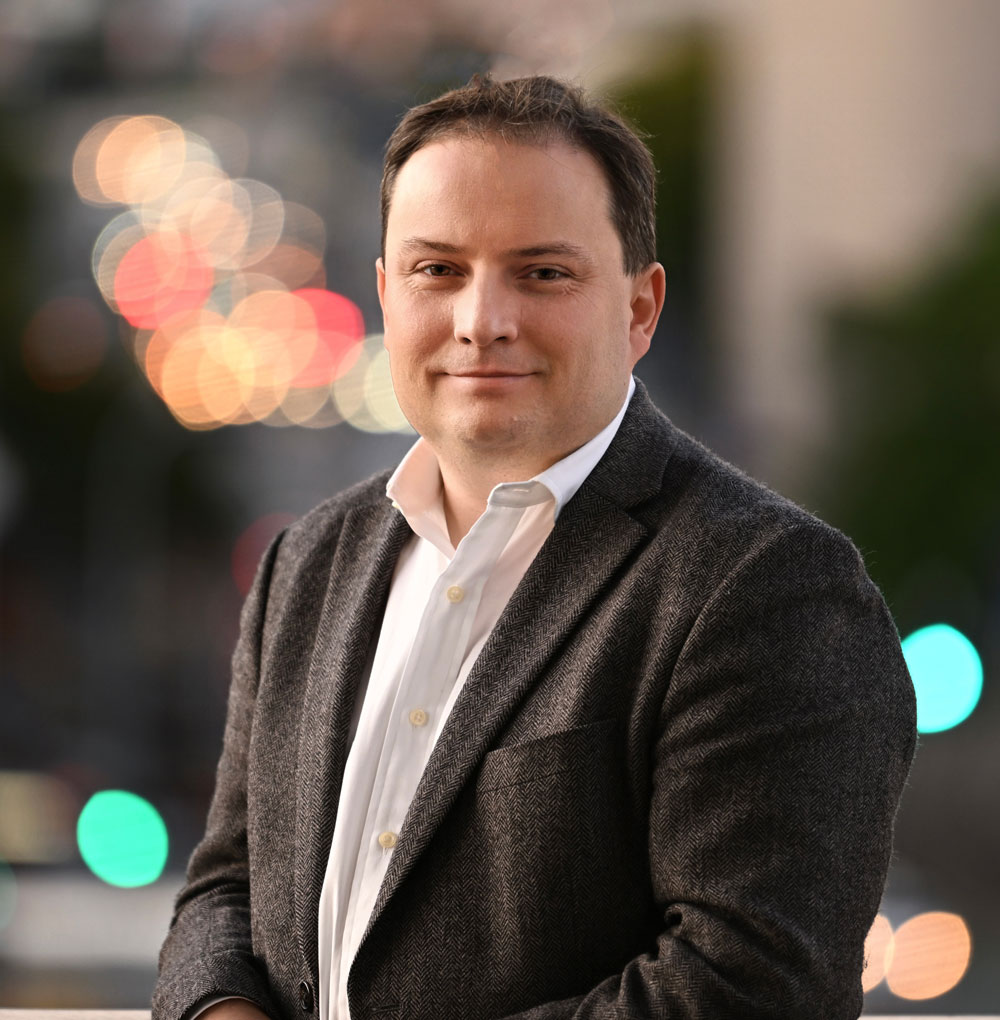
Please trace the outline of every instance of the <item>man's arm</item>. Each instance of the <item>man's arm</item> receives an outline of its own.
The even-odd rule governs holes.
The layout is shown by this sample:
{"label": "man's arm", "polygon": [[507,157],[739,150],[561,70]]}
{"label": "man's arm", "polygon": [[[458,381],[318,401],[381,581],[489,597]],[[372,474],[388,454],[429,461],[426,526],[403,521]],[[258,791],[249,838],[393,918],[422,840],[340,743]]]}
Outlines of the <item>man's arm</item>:
{"label": "man's arm", "polygon": [[538,1006],[518,1014],[516,1020],[656,1016],[671,1020],[705,1018],[844,1020],[860,1015],[863,940],[879,904],[889,861],[892,823],[915,744],[915,700],[892,619],[849,541],[819,524],[795,526],[744,559],[716,590],[691,629],[671,676],[654,751],[649,826],[649,854],[653,894],[664,924],[655,945],[583,996]]}
{"label": "man's arm", "polygon": [[224,740],[205,835],[193,853],[188,868],[186,884],[178,895],[168,934],[160,953],[159,973],[152,1003],[153,1020],[181,1020],[194,1012],[200,1003],[217,996],[239,997],[247,1002],[218,1002],[203,1014],[217,1020],[260,1020],[260,1012],[277,1018],[266,979],[256,964],[251,945],[249,878],[246,829],[247,755],[260,666],[261,640],[269,585],[280,536],[264,555],[241,615],[239,639],[234,653]]}

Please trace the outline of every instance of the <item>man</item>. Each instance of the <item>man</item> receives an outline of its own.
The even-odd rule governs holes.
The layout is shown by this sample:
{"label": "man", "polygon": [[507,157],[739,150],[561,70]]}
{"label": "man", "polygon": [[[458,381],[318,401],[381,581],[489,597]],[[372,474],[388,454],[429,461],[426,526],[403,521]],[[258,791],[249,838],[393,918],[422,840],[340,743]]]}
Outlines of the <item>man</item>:
{"label": "man", "polygon": [[632,130],[571,87],[541,76],[502,84],[483,79],[408,112],[388,144],[383,185],[383,252],[376,275],[397,399],[421,437],[398,469],[336,496],[287,530],[266,554],[242,616],[223,750],[205,837],[195,851],[161,958],[155,1020],[284,1018],[442,1020],[501,1017],[857,1018],[863,942],[878,905],[890,854],[891,823],[915,743],[915,703],[894,627],[854,548],[843,536],[723,463],[657,412],[630,371],[649,346],[664,298],[664,269],[654,261],[652,160]]}

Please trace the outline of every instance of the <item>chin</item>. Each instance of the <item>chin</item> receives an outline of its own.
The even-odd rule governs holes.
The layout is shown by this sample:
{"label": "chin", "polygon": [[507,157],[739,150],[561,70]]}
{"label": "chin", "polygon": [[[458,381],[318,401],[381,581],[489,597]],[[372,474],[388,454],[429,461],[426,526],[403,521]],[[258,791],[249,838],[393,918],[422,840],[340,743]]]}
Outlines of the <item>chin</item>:
{"label": "chin", "polygon": [[514,447],[523,447],[530,431],[523,419],[513,417],[508,414],[486,413],[487,414],[464,415],[455,421],[449,433],[464,446],[485,451],[504,450]]}

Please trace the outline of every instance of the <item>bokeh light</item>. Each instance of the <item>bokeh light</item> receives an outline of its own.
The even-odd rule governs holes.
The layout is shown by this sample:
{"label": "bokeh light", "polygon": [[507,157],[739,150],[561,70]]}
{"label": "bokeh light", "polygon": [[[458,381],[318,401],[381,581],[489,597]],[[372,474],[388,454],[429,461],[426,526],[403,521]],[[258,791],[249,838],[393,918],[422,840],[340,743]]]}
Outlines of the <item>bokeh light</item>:
{"label": "bokeh light", "polygon": [[77,192],[81,199],[92,205],[116,204],[106,196],[97,178],[97,160],[104,142],[117,127],[126,122],[129,118],[120,116],[105,119],[92,127],[83,137],[76,147],[72,164],[72,178]]}
{"label": "bokeh light", "polygon": [[[364,341],[363,313],[351,299],[328,288],[323,260],[327,231],[322,219],[308,207],[284,200],[273,187],[251,178],[229,176],[206,137],[160,116],[110,117],[88,131],[77,147],[73,163],[73,179],[81,199],[94,204],[127,206],[99,234],[92,255],[92,272],[107,305],[130,325],[134,359],[177,420],[191,430],[257,422],[275,426],[327,427],[344,421],[367,432],[410,431],[392,394],[386,358]],[[235,138],[236,168],[245,164],[245,139],[239,129],[216,118],[201,124],[213,138]]]}
{"label": "bokeh light", "polygon": [[22,359],[27,374],[40,389],[52,392],[63,392],[76,388],[96,374],[108,351],[108,331],[104,315],[94,302],[84,297],[63,296],[50,299],[38,309],[27,324],[21,340]]}
{"label": "bokeh light", "polygon": [[976,707],[982,690],[983,674],[981,659],[972,643],[961,633],[947,624],[934,624],[912,633],[902,643],[903,653],[914,684],[917,703],[917,730],[922,733],[938,732],[952,728],[966,719]]}
{"label": "bokeh light", "polygon": [[[186,163],[173,187],[157,199],[135,207],[135,212],[147,230],[170,229],[191,234],[197,230],[203,235],[212,228],[210,203],[203,204],[207,196],[215,195],[216,200],[230,198],[232,206],[239,202],[239,198],[232,198],[232,183],[219,166],[214,153],[190,146],[197,158]],[[233,244],[238,247],[243,238],[238,238]]]}
{"label": "bokeh light", "polygon": [[965,921],[956,914],[944,912],[929,912],[917,915],[900,926],[893,937],[893,952],[886,976],[889,989],[899,997],[912,1000],[928,999],[945,994],[957,985],[967,970],[971,956],[971,937]]}
{"label": "bokeh light", "polygon": [[259,262],[268,255],[277,243],[283,232],[285,212],[284,204],[279,193],[268,185],[255,180],[243,178],[234,182],[234,187],[241,189],[247,196],[251,212],[251,217],[241,258],[232,263],[233,267],[249,267]]}
{"label": "bokeh light", "polygon": [[205,261],[214,267],[231,268],[239,266],[249,237],[253,213],[250,194],[235,182],[223,178],[210,182],[203,179],[190,181],[183,190],[175,195],[163,212],[162,219],[171,223],[179,230],[186,230],[192,241],[204,254]]}
{"label": "bokeh light", "polygon": [[142,116],[119,119],[102,138],[91,163],[89,159],[80,168],[80,179],[90,180],[91,171],[99,194],[106,203],[135,205],[160,197],[175,183],[186,161],[186,140],[183,130],[176,124],[162,117]]}
{"label": "bokeh light", "polygon": [[146,231],[139,216],[131,210],[116,216],[103,228],[95,242],[91,257],[91,266],[94,279],[105,301],[114,313],[118,311],[114,293],[115,279],[120,262],[133,246],[146,237]]}
{"label": "bokeh light", "polygon": [[213,282],[212,271],[202,251],[185,235],[159,230],[139,240],[122,256],[115,273],[113,291],[118,310],[132,325],[146,329],[155,329],[176,314],[200,307],[211,291]]}
{"label": "bokeh light", "polygon": [[356,428],[369,433],[412,432],[397,403],[391,381],[388,358],[384,348],[383,334],[374,334],[366,337],[347,371],[337,378],[331,386],[338,411],[344,419]]}
{"label": "bokeh light", "polygon": [[1,770],[0,775],[0,859],[17,864],[51,864],[68,862],[74,858],[76,846],[74,827],[78,810],[78,803],[69,785],[57,776],[26,770]]}
{"label": "bokeh light", "polygon": [[878,913],[865,940],[864,951],[864,967],[862,977],[862,989],[867,992],[876,987],[883,979],[891,962],[894,946],[892,926],[884,915]]}
{"label": "bokeh light", "polygon": [[[238,332],[227,328],[225,324],[214,326],[203,323],[181,333],[165,352],[159,378],[161,395],[179,422],[193,429],[210,427],[219,423],[240,421],[243,410],[243,389],[238,372],[240,355],[246,363],[251,361],[245,340]],[[146,352],[149,359],[158,349],[152,342]],[[238,371],[232,371],[235,362]],[[160,337],[169,335],[161,332]]]}
{"label": "bokeh light", "polygon": [[268,276],[288,289],[307,287],[324,290],[326,282],[326,275],[320,254],[300,244],[280,242],[264,258],[255,263],[254,272]]}
{"label": "bokeh light", "polygon": [[309,359],[296,374],[295,385],[301,387],[325,387],[349,369],[358,352],[358,345],[364,338],[364,322],[359,308],[347,298],[329,291],[315,288],[304,288],[294,291],[295,296],[306,303],[312,312],[317,341]]}
{"label": "bokeh light", "polygon": [[84,862],[96,876],[111,885],[130,888],[152,883],[160,877],[166,862],[168,850],[167,829],[160,815],[148,801],[132,793],[121,790],[106,790],[94,794],[83,808],[77,823],[77,842]]}
{"label": "bokeh light", "polygon": [[326,248],[326,227],[322,219],[315,211],[304,205],[287,200],[284,204],[284,235],[286,239],[320,257]]}
{"label": "bokeh light", "polygon": [[0,858],[0,932],[9,924],[15,912],[17,899],[17,887],[15,875],[6,861]]}
{"label": "bokeh light", "polygon": [[371,431],[395,432],[404,432],[409,430],[409,425],[397,402],[392,383],[388,352],[383,349],[376,352],[366,370],[364,386],[365,399],[369,415],[378,427]]}

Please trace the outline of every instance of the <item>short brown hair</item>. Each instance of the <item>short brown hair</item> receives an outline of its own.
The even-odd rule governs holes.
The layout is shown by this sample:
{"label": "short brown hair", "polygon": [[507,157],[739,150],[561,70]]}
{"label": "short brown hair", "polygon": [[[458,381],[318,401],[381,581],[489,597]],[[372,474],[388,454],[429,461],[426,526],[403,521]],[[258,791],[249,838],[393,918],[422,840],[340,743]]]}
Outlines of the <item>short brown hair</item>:
{"label": "short brown hair", "polygon": [[547,76],[533,76],[501,82],[476,74],[468,84],[407,111],[386,145],[380,197],[382,254],[384,258],[387,222],[393,189],[400,169],[416,151],[433,140],[450,134],[497,135],[505,140],[540,144],[559,139],[592,155],[604,171],[611,195],[610,217],[622,243],[625,273],[634,276],[655,260],[655,168],[652,157],[636,130],[609,108],[590,99],[581,88]]}

